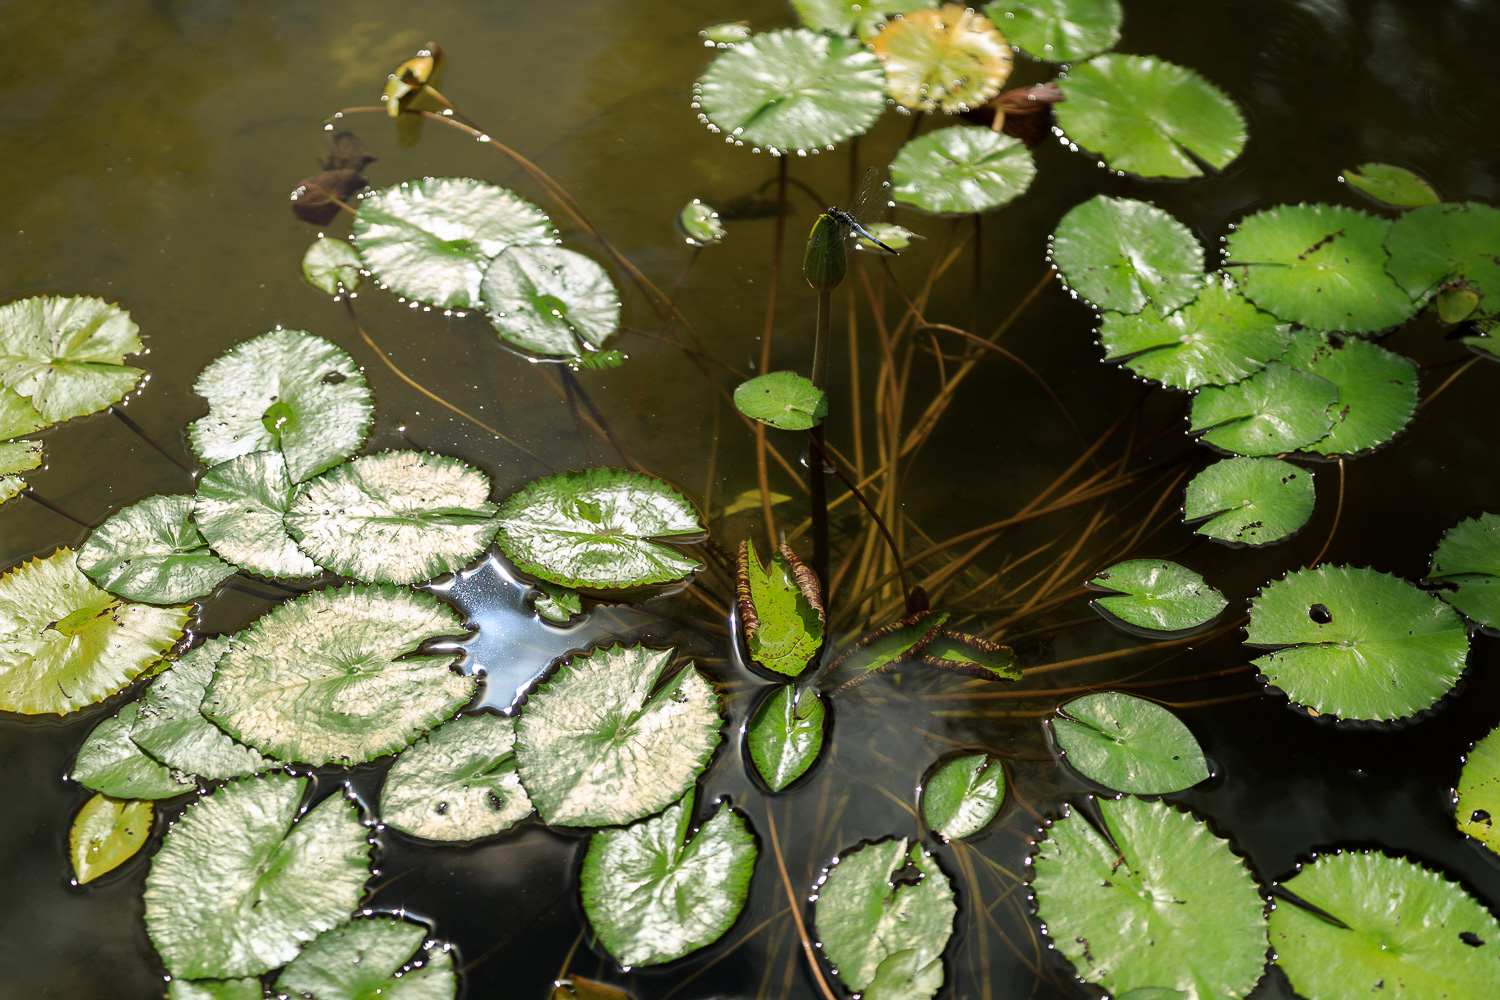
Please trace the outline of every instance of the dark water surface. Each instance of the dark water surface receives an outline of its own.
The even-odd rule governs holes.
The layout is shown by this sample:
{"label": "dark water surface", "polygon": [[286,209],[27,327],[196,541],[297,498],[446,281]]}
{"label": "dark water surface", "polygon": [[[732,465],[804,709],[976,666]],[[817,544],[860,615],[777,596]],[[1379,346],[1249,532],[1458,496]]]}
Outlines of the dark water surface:
{"label": "dark water surface", "polygon": [[[442,409],[398,380],[356,333],[342,307],[300,282],[297,263],[315,231],[287,211],[287,192],[326,155],[322,118],[340,107],[375,104],[387,71],[431,38],[449,52],[443,91],[496,136],[549,170],[615,245],[660,286],[672,289],[691,257],[670,220],[694,196],[719,205],[776,177],[776,161],[711,136],[689,109],[691,85],[709,58],[695,32],[715,20],[749,18],[758,31],[791,23],[777,3],[573,3],[323,4],[105,0],[1,7],[0,297],[89,293],[122,303],[141,326],[151,379],[126,408],[144,436],[105,413],[46,432],[47,468],[28,477],[35,492],[90,524],[150,494],[187,492],[193,480],[146,439],[191,465],[183,428],[204,411],[189,387],[200,368],[231,345],[282,324],[335,340],[366,367],[379,413],[370,449],[418,446],[461,456],[492,474],[502,497],[548,468]],[[1500,93],[1491,80],[1500,6],[1471,2],[1127,2],[1123,51],[1155,54],[1197,69],[1241,104],[1252,139],[1224,175],[1190,183],[1127,181],[1050,142],[1035,151],[1040,174],[1028,195],[984,220],[979,331],[992,330],[1045,274],[1045,240],[1064,211],[1100,191],[1152,200],[1188,223],[1211,249],[1240,216],[1285,201],[1361,202],[1337,180],[1340,169],[1376,159],[1417,169],[1449,200],[1496,200]],[[839,698],[832,745],[817,774],[772,809],[794,882],[806,887],[829,857],[865,838],[919,835],[908,808],[922,771],[958,744],[1012,753],[1015,788],[998,822],[966,847],[934,847],[961,896],[945,996],[1088,996],[1036,944],[1018,882],[1036,823],[1086,784],[1051,761],[1040,718],[1059,699],[1047,690],[1138,675],[1154,679],[1226,670],[1248,661],[1233,637],[1026,681],[1036,700],[963,701],[955,684],[896,674]],[[1440,868],[1494,908],[1500,901],[1500,861],[1453,830],[1450,797],[1462,752],[1500,720],[1496,639],[1478,636],[1462,691],[1416,723],[1391,731],[1354,731],[1296,714],[1243,675],[1157,689],[1199,735],[1220,777],[1172,799],[1206,816],[1266,881],[1284,877],[1319,849],[1374,846]],[[433,849],[383,831],[371,906],[422,915],[459,948],[468,997],[541,997],[563,968],[626,983],[637,997],[812,996],[767,844],[766,807],[730,739],[701,786],[700,803],[725,795],[745,810],[763,846],[749,908],[723,945],[662,969],[624,975],[584,944],[574,881],[580,839],[529,825],[477,846]],[[57,720],[0,719],[0,997],[144,998],[163,994],[162,973],[141,924],[141,889],[151,850],[85,888],[70,887],[66,830],[88,793],[62,780],[80,743],[117,700]],[[1456,520],[1500,507],[1493,367],[1482,363],[1447,389],[1391,447],[1348,465],[1342,516],[1326,559],[1420,578],[1439,535]],[[907,476],[903,500],[909,520],[939,539],[1007,516],[1074,460],[1079,446],[1044,394],[1012,365],[985,360]],[[564,399],[530,364],[498,349],[484,321],[419,313],[372,289],[356,300],[363,327],[410,375],[504,431],[557,469],[619,460],[599,443],[583,447]],[[627,367],[579,379],[638,461],[716,511],[756,483],[753,442],[688,361],[645,336],[626,336]],[[1055,387],[1087,439],[1099,434],[1140,391],[1122,370],[1100,364],[1090,312],[1053,281],[1020,316],[1003,341]],[[727,242],[696,257],[678,300],[712,353],[740,369],[754,366],[765,321],[774,225],[767,219],[734,223]],[[509,161],[457,133],[430,127],[416,148],[400,149],[385,118],[345,119],[381,159],[366,171],[375,187],[429,174],[489,178],[555,209]],[[793,196],[772,367],[806,369],[811,359],[811,296],[795,267],[811,213],[848,193],[849,146],[790,165],[821,197]],[[1319,509],[1299,538],[1257,553],[1199,545],[1181,557],[1231,598],[1228,622],[1263,582],[1315,557],[1334,523],[1337,467],[1318,465]],[[759,685],[731,655],[720,623],[669,625],[704,608],[673,597],[590,621],[588,633],[681,642],[727,694]],[[0,508],[0,568],[81,541],[85,528],[23,497]],[[1026,666],[1140,644],[1098,623],[1036,632],[1016,642]],[[1423,365],[1424,394],[1451,374],[1463,351],[1422,318],[1385,342]],[[253,581],[207,601],[202,631],[233,631],[263,612],[274,592]],[[974,311],[970,256],[938,284],[927,318],[968,327]],[[919,284],[950,223],[902,212],[897,219],[929,238],[893,265],[900,281]],[[857,148],[861,163],[887,164],[910,122],[890,113]],[[535,632],[507,656],[540,664],[569,642]],[[630,327],[661,329],[647,303],[617,271]],[[1154,394],[1143,426],[1176,420],[1180,398]],[[1088,513],[1053,523],[1013,551],[1082,529]],[[1138,553],[1165,556],[1189,537],[1169,528]],[[928,359],[912,371],[914,396],[933,391],[937,372]],[[1164,458],[1187,446],[1178,420],[1151,453]],[[554,213],[568,244],[601,257],[586,235]],[[1086,617],[1079,601],[1020,630]],[[755,527],[749,514],[715,526],[731,541]],[[357,791],[378,788],[379,762],[355,774]],[[1274,972],[1255,996],[1291,995]],[[1020,58],[1015,83],[1043,78]],[[998,547],[979,564],[993,572],[1008,550]],[[836,407],[829,438],[848,441]]]}

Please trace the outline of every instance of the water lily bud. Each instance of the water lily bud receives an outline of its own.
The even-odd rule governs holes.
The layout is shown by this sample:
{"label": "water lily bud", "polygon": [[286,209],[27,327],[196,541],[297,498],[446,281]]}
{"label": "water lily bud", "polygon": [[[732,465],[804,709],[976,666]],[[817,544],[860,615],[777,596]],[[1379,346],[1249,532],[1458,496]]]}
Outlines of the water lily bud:
{"label": "water lily bud", "polygon": [[804,264],[804,274],[812,288],[818,291],[828,291],[838,286],[847,274],[848,253],[842,227],[829,214],[820,214],[809,235]]}

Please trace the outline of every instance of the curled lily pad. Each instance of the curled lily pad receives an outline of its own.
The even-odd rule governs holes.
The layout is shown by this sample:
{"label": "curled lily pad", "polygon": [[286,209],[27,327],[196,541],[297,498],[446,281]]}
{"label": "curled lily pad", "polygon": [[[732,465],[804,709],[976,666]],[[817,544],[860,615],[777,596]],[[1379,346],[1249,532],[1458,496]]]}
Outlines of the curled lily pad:
{"label": "curled lily pad", "polygon": [[486,714],[457,716],[418,741],[400,756],[388,773],[380,795],[382,823],[421,839],[450,842],[471,841],[507,830],[532,812],[532,805],[517,772],[512,718]]}
{"label": "curled lily pad", "polygon": [[885,65],[888,95],[898,104],[910,110],[956,112],[980,106],[998,94],[1012,68],[1013,57],[1004,37],[987,17],[959,4],[948,3],[937,9],[923,9],[912,12],[888,25],[872,39],[872,48]]}
{"label": "curled lily pad", "polygon": [[791,677],[797,676],[811,663],[822,645],[824,636],[824,612],[820,587],[815,574],[784,544],[773,556],[768,566],[763,567],[751,541],[742,542],[736,569],[736,610],[751,660],[764,668]]}
{"label": "curled lily pad", "polygon": [[554,246],[520,246],[507,250],[495,259],[485,274],[480,288],[484,307],[492,327],[504,340],[540,354],[572,356],[585,355],[599,348],[618,330],[621,306],[618,293],[605,268],[592,259],[576,251]]}
{"label": "curled lily pad", "polygon": [[196,453],[209,467],[252,452],[275,450],[283,453],[292,482],[301,482],[342,460],[362,445],[373,420],[373,403],[362,373],[349,355],[324,339],[296,330],[276,330],[234,347],[204,368],[193,389],[209,401],[209,414],[189,426],[189,436]]}
{"label": "curled lily pad", "polygon": [[775,428],[787,430],[807,430],[820,424],[828,411],[827,394],[805,378],[790,371],[779,371],[765,374],[744,382],[735,389],[734,396],[736,407],[747,416]]}
{"label": "curled lily pad", "polygon": [[1126,560],[1099,572],[1088,584],[1092,588],[1119,592],[1117,596],[1101,597],[1090,603],[1096,609],[1135,627],[1155,631],[1181,631],[1201,627],[1214,619],[1227,605],[1225,598],[1206,583],[1200,575],[1176,563],[1160,560]]}
{"label": "curled lily pad", "polygon": [[320,237],[309,246],[302,260],[302,275],[309,284],[331,295],[335,295],[356,290],[363,279],[362,265],[358,254],[346,240]]}
{"label": "curled lily pad", "polygon": [[1418,390],[1416,366],[1409,360],[1364,340],[1349,337],[1333,345],[1322,338],[1304,333],[1282,360],[1295,367],[1331,381],[1337,388],[1338,400],[1328,435],[1303,447],[1323,455],[1347,455],[1370,450],[1390,440],[1408,424],[1416,412]]}
{"label": "curled lily pad", "polygon": [[124,364],[124,356],[143,351],[137,326],[124,309],[96,298],[40,296],[0,305],[0,385],[26,400],[46,424],[25,428],[24,411],[13,416],[24,428],[6,436],[99,411],[120,400],[135,387],[144,371]]}
{"label": "curled lily pad", "polygon": [[1186,521],[1206,520],[1193,529],[1199,534],[1222,541],[1253,546],[1266,545],[1284,538],[1304,525],[1314,508],[1315,494],[1312,472],[1280,459],[1234,457],[1211,464],[1196,475],[1186,488],[1183,513]]}
{"label": "curled lily pad", "polygon": [[1387,205],[1403,208],[1409,208],[1438,203],[1440,199],[1429,183],[1410,170],[1390,164],[1373,162],[1342,171],[1341,178],[1352,187]]}
{"label": "curled lily pad", "polygon": [[1427,580],[1442,586],[1435,593],[1470,619],[1486,627],[1500,629],[1500,514],[1484,513],[1475,518],[1461,522],[1445,533],[1434,552]]}
{"label": "curled lily pad", "polygon": [[1393,223],[1385,243],[1390,250],[1389,273],[1416,302],[1424,301],[1444,283],[1455,284],[1476,296],[1471,312],[1482,317],[1500,313],[1500,257],[1495,248],[1500,245],[1500,210],[1478,202],[1436,204],[1411,210]]}
{"label": "curled lily pad", "polygon": [[1193,70],[1154,57],[1110,53],[1071,67],[1061,83],[1067,101],[1054,107],[1057,123],[1071,141],[1100,155],[1112,169],[1149,177],[1194,177],[1202,175],[1201,163],[1220,171],[1240,153],[1247,138],[1244,120],[1233,100]]}
{"label": "curled lily pad", "polygon": [[131,738],[130,734],[139,713],[138,703],[125,705],[118,717],[104,719],[96,726],[80,749],[70,777],[85,787],[121,799],[159,799],[170,798],[196,789],[191,779],[148,756]]}
{"label": "curled lily pad", "polygon": [[75,818],[69,833],[69,853],[77,884],[84,884],[116,868],[138,852],[149,837],[153,823],[153,807],[150,801],[114,798],[100,793],[86,802]]}
{"label": "curled lily pad", "polygon": [[1201,749],[1191,731],[1169,710],[1153,702],[1109,690],[1076,698],[1058,709],[1058,717],[1048,721],[1067,762],[1080,773],[1114,791],[1146,795],[1180,791],[1207,779],[1211,775]]}
{"label": "curled lily pad", "polygon": [[16,496],[25,487],[25,483],[15,474],[35,469],[41,465],[43,454],[41,441],[17,441],[0,443],[0,504]]}
{"label": "curled lily pad", "polygon": [[399,295],[445,309],[471,310],[481,305],[481,281],[492,260],[510,247],[552,244],[555,235],[549,219],[541,210],[512,191],[472,178],[423,178],[373,192],[361,198],[352,227],[359,256],[376,280]]}
{"label": "curled lily pad", "polygon": [[886,625],[867,634],[841,654],[830,669],[850,667],[862,674],[885,670],[904,660],[917,657],[938,634],[949,616],[948,612],[921,611]]}
{"label": "curled lily pad", "polygon": [[1454,803],[1456,823],[1460,832],[1477,839],[1496,854],[1500,854],[1500,828],[1496,825],[1500,816],[1500,726],[1476,743],[1465,757],[1455,793]]}
{"label": "curled lily pad", "polygon": [[1037,172],[1030,152],[1020,140],[977,126],[960,125],[934,130],[903,145],[890,166],[894,200],[936,213],[977,213],[999,208],[1024,192]]}
{"label": "curled lily pad", "polygon": [[880,116],[885,104],[885,79],[878,59],[853,38],[827,36],[801,28],[762,33],[718,55],[697,84],[695,106],[700,109],[700,118],[731,141],[778,150],[821,148],[861,133]]}
{"label": "curled lily pad", "polygon": [[100,586],[127,599],[154,604],[179,602],[206,595],[236,571],[234,567],[214,554],[191,520],[194,499],[188,495],[157,495],[121,509],[93,531],[78,551],[76,564]]}
{"label": "curled lily pad", "polygon": [[792,0],[792,5],[804,25],[817,31],[856,36],[867,42],[883,28],[889,18],[936,6],[938,0]]}
{"label": "curled lily pad", "polygon": [[919,655],[922,662],[947,670],[987,680],[1015,681],[1022,679],[1012,648],[974,636],[941,628],[923,645]]}
{"label": "curled lily pad", "polygon": [[1006,786],[1004,770],[999,761],[984,754],[968,754],[947,761],[937,768],[923,783],[921,790],[921,807],[923,822],[947,842],[975,835],[992,821],[999,810],[1005,795]]}
{"label": "curled lily pad", "polygon": [[1011,42],[1034,57],[1054,62],[1073,62],[1111,49],[1118,42],[1123,15],[1119,0],[998,0],[987,5],[984,10],[997,24]]}
{"label": "curled lily pad", "polygon": [[285,516],[299,490],[288,474],[285,457],[280,451],[264,451],[243,455],[210,468],[200,479],[193,507],[193,517],[206,541],[220,555],[248,571],[272,578],[305,578],[320,575],[324,570],[297,547],[285,524]]}
{"label": "curled lily pad", "polygon": [[303,949],[276,979],[276,990],[283,995],[315,997],[319,1000],[451,1000],[457,993],[458,983],[449,949],[434,949],[426,962],[413,962],[429,935],[426,926],[393,916],[371,915],[354,919],[323,932]]}
{"label": "curled lily pad", "polygon": [[808,688],[797,691],[794,685],[788,684],[774,688],[753,713],[746,732],[746,748],[757,773],[772,791],[781,791],[802,776],[815,763],[823,746],[826,712],[823,700],[816,691]]}
{"label": "curled lily pad", "polygon": [[1274,361],[1253,376],[1228,386],[1206,386],[1194,397],[1191,413],[1191,430],[1201,431],[1203,440],[1224,450],[1250,456],[1271,455],[1306,446],[1324,438],[1334,423],[1333,404],[1338,400],[1338,389],[1331,381]]}
{"label": "curled lily pad", "polygon": [[1052,239],[1053,259],[1068,287],[1098,307],[1124,314],[1140,313],[1149,303],[1163,316],[1194,299],[1203,287],[1204,250],[1188,228],[1165,211],[1138,200],[1098,196],[1071,209],[1059,223]]}
{"label": "curled lily pad", "polygon": [[688,243],[695,246],[707,246],[720,242],[725,234],[725,228],[718,212],[698,199],[694,199],[679,212],[677,221]]}
{"label": "curled lily pad", "polygon": [[199,708],[217,665],[228,650],[230,639],[218,636],[180,657],[169,669],[157,675],[138,703],[129,726],[130,739],[157,761],[179,771],[215,781],[260,772],[276,765],[252,748],[238,743],[203,716]]}

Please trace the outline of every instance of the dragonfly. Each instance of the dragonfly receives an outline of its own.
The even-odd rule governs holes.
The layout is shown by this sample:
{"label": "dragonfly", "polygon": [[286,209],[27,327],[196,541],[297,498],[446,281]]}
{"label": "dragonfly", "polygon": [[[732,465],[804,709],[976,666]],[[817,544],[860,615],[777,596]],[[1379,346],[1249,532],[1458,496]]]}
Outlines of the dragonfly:
{"label": "dragonfly", "polygon": [[862,225],[862,220],[868,220],[872,210],[878,207],[886,186],[880,182],[877,169],[871,165],[867,170],[848,212],[831,206],[824,213],[838,225],[841,235],[846,239],[852,235],[857,235],[864,240],[896,256],[899,252],[878,239]]}

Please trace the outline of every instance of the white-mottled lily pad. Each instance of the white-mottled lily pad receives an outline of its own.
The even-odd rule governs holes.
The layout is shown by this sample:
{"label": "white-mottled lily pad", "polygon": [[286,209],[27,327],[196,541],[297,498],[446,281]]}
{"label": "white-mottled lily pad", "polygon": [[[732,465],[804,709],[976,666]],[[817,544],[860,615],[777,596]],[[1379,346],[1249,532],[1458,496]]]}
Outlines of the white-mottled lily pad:
{"label": "white-mottled lily pad", "polygon": [[429,933],[425,926],[392,916],[372,914],[327,930],[305,948],[276,979],[276,990],[283,995],[331,1000],[449,1000],[457,994],[457,981],[450,951],[434,949],[425,962],[413,962]]}
{"label": "white-mottled lily pad", "polygon": [[266,995],[259,979],[253,976],[233,979],[205,979],[199,980],[173,979],[168,986],[167,1000],[262,1000]]}
{"label": "white-mottled lily pad", "polygon": [[98,724],[80,749],[70,777],[85,787],[116,798],[144,800],[170,798],[196,788],[191,779],[169,768],[147,755],[131,738],[130,733],[139,713],[138,703],[130,703],[123,708],[119,716],[106,718]]}
{"label": "white-mottled lily pad", "polygon": [[15,496],[25,487],[25,483],[15,474],[35,469],[41,465],[43,455],[42,444],[38,441],[18,441],[0,443],[0,504]]}
{"label": "white-mottled lily pad", "polygon": [[129,729],[130,738],[157,761],[179,771],[216,781],[254,773],[277,766],[252,748],[238,743],[203,716],[199,708],[217,665],[229,648],[229,637],[213,638],[180,657],[171,668],[156,676],[140,700]]}
{"label": "white-mottled lily pad", "polygon": [[134,388],[144,371],[122,364],[125,356],[143,351],[137,327],[124,309],[96,298],[40,296],[0,305],[0,385],[26,399],[47,424],[93,413],[117,402]]}
{"label": "white-mottled lily pad", "polygon": [[235,568],[214,554],[192,521],[193,499],[190,495],[157,495],[121,509],[93,531],[77,552],[77,566],[103,588],[130,600],[156,604],[180,602],[207,595],[222,581],[235,573]]}
{"label": "white-mottled lily pad", "polygon": [[362,279],[362,265],[358,254],[346,240],[320,237],[310,245],[302,260],[302,273],[305,280],[318,289],[332,295],[357,289]]}
{"label": "white-mottled lily pad", "polygon": [[298,548],[296,542],[288,533],[284,518],[299,490],[290,480],[283,454],[279,450],[246,454],[210,468],[200,479],[192,513],[204,538],[215,551],[239,567],[264,576],[276,578],[305,578],[319,575],[323,569]]}
{"label": "white-mottled lily pad", "polygon": [[470,841],[505,831],[531,813],[533,808],[517,772],[512,718],[485,714],[460,716],[445,723],[403,753],[389,771],[380,794],[380,813],[383,824],[422,839],[437,841]]}
{"label": "white-mottled lily pad", "polygon": [[491,325],[503,339],[525,349],[548,355],[583,356],[599,348],[618,330],[621,307],[619,295],[607,271],[594,260],[576,251],[554,246],[523,246],[507,250],[492,262],[481,283],[481,297]]}

